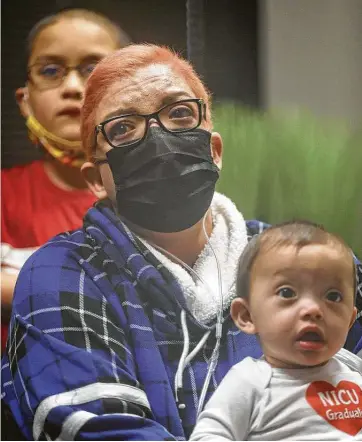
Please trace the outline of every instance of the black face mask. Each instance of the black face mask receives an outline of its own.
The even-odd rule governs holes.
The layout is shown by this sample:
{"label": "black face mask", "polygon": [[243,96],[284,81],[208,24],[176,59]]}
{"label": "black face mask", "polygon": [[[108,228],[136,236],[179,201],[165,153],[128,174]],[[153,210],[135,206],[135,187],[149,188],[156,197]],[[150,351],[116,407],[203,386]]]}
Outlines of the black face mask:
{"label": "black face mask", "polygon": [[126,147],[115,148],[107,152],[107,157],[113,176],[116,188],[117,206],[120,216],[141,227],[158,232],[176,232],[184,230],[196,224],[204,215],[210,206],[219,174],[219,169],[213,162],[210,147],[211,133],[201,129],[197,129],[183,133],[169,133],[158,127],[150,127],[146,137],[139,145]]}

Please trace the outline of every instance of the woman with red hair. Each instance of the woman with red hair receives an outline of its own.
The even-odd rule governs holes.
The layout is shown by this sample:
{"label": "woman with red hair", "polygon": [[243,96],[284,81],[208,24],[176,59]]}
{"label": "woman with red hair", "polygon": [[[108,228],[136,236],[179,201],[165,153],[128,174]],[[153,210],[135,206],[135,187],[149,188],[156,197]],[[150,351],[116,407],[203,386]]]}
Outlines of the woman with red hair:
{"label": "woman with red hair", "polygon": [[83,175],[99,201],[85,216],[83,229],[55,237],[32,256],[21,272],[15,295],[8,352],[3,365],[3,397],[17,425],[28,439],[137,440],[185,440],[191,435],[198,413],[231,366],[248,356],[258,358],[262,353],[257,339],[237,329],[229,315],[229,307],[235,295],[235,278],[239,256],[252,236],[267,227],[258,221],[247,222],[229,199],[214,191],[222,163],[222,138],[212,128],[210,96],[190,64],[168,49],[152,45],[131,45],[107,57],[97,65],[87,83],[82,114],[82,138],[88,160],[82,167]]}

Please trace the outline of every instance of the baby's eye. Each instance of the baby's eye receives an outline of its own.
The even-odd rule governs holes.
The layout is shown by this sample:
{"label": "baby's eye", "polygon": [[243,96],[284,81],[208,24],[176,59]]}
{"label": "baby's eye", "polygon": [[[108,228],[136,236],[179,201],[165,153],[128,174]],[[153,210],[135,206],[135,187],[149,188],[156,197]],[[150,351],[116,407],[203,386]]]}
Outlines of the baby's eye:
{"label": "baby's eye", "polygon": [[283,298],[286,299],[291,299],[297,296],[294,290],[288,287],[285,287],[278,290],[278,295]]}
{"label": "baby's eye", "polygon": [[334,302],[341,302],[343,298],[341,293],[337,291],[331,291],[326,294],[327,301],[328,300]]}

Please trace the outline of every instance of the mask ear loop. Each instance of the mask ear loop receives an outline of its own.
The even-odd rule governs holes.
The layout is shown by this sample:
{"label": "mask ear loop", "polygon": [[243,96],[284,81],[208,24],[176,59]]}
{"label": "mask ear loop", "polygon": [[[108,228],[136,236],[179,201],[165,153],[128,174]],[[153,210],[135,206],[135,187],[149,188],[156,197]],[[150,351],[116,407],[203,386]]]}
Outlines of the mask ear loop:
{"label": "mask ear loop", "polygon": [[[30,118],[34,118],[32,110],[30,105],[29,100],[28,88],[26,87],[24,91],[24,95],[23,98],[25,103],[26,101],[28,108],[29,114],[26,120],[26,126],[27,124],[27,123]],[[28,136],[30,140],[35,146],[38,150],[41,150],[40,140],[41,139],[37,136],[28,128]]]}
{"label": "mask ear loop", "polygon": [[66,165],[80,168],[84,162],[84,156],[83,151],[76,155],[72,149],[68,154],[64,150],[53,145],[49,140],[62,145],[69,149],[79,148],[81,145],[81,141],[70,141],[57,136],[46,130],[38,121],[33,114],[29,101],[29,97],[27,87],[24,92],[24,101],[28,104],[29,115],[26,120],[26,124],[29,130],[28,135],[31,140],[39,150],[41,145],[45,151],[58,161]]}
{"label": "mask ear loop", "polygon": [[[29,101],[29,96],[27,87],[24,92],[24,101],[27,102],[29,112],[29,116],[27,118],[26,123],[29,129],[33,132],[35,132],[33,135],[43,142],[43,138],[46,141],[44,137],[48,138],[50,140],[60,144],[68,148],[77,148],[81,146],[81,141],[70,141],[61,137],[59,137],[45,129],[37,119],[32,111]],[[39,133],[42,132],[42,134]]]}

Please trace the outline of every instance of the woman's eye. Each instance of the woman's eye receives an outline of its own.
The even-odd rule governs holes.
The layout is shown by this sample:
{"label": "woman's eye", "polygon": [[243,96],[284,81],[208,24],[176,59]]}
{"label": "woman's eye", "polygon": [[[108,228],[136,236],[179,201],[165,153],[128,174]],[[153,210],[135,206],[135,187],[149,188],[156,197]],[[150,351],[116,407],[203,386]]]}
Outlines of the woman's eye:
{"label": "woman's eye", "polygon": [[326,296],[327,300],[334,302],[341,302],[343,298],[340,292],[336,291],[329,291]]}
{"label": "woman's eye", "polygon": [[295,297],[296,295],[295,291],[290,288],[286,287],[279,289],[278,292],[277,292],[279,296],[285,299],[291,299]]}
{"label": "woman's eye", "polygon": [[178,107],[171,109],[169,116],[170,119],[179,119],[183,118],[192,117],[193,115],[193,113],[191,109],[186,106],[182,106]]}
{"label": "woman's eye", "polygon": [[121,123],[120,122],[113,125],[113,126],[108,129],[108,135],[111,140],[113,140],[128,135],[134,128],[133,126],[125,122]]}
{"label": "woman's eye", "polygon": [[43,76],[50,77],[55,77],[59,76],[62,70],[62,67],[58,65],[54,64],[49,64],[51,65],[47,65],[43,66],[40,70],[40,74]]}

